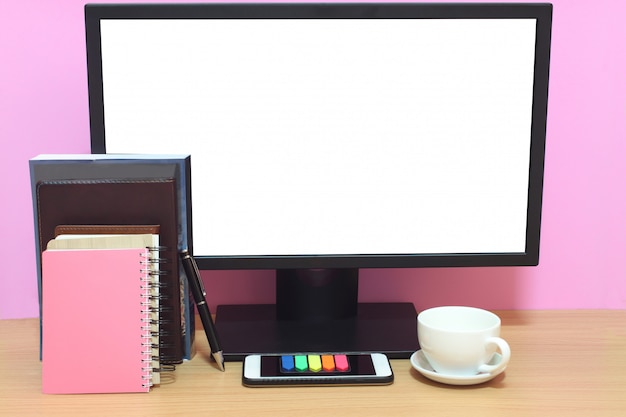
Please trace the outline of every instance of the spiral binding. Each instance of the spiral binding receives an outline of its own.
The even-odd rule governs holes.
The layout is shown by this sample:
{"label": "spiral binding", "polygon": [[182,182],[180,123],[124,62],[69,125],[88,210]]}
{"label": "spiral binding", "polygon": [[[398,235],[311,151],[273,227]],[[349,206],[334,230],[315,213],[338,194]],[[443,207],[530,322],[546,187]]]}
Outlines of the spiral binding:
{"label": "spiral binding", "polygon": [[159,268],[162,260],[153,254],[162,248],[156,248],[146,248],[145,252],[141,254],[141,272],[140,287],[142,298],[140,303],[142,342],[141,346],[142,364],[142,387],[149,388],[160,383],[160,373],[174,371],[175,366],[161,364],[160,348],[165,346],[160,342],[161,336],[168,334],[160,329],[165,320],[160,319],[160,313],[170,309],[160,304],[164,298],[160,291],[165,285],[159,281],[161,274]]}

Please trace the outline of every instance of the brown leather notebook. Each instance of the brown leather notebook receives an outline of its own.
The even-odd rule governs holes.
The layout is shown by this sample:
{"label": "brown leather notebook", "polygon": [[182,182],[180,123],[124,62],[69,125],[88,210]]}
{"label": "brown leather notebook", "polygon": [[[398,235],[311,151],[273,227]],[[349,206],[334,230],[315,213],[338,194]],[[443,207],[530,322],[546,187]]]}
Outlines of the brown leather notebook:
{"label": "brown leather notebook", "polygon": [[55,237],[60,235],[71,234],[87,235],[90,234],[94,235],[105,234],[159,234],[160,230],[159,225],[59,225],[55,227]]}
{"label": "brown leather notebook", "polygon": [[38,182],[36,188],[36,201],[39,241],[39,257],[45,249],[48,241],[55,238],[55,229],[61,225],[83,226],[93,229],[93,225],[126,226],[147,225],[153,227],[158,224],[160,245],[164,247],[160,256],[168,261],[159,267],[165,275],[160,279],[167,284],[160,290],[163,297],[160,315],[160,327],[164,330],[161,336],[161,362],[168,364],[182,363],[183,357],[183,347],[184,341],[181,308],[181,292],[179,272],[176,183],[174,178],[163,179],[103,180],[51,180]]}

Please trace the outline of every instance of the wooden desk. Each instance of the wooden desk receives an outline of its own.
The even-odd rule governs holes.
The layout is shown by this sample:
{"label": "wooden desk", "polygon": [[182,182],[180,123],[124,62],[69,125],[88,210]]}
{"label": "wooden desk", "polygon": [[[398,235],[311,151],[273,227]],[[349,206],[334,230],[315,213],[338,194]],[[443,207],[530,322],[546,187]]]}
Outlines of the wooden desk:
{"label": "wooden desk", "polygon": [[81,415],[132,416],[171,415],[298,416],[318,415],[389,416],[528,416],[626,416],[626,311],[602,311],[511,311],[497,312],[503,320],[502,336],[508,340],[512,349],[512,359],[505,373],[482,385],[466,387],[452,387],[429,381],[411,368],[408,360],[392,360],[396,383],[389,386],[367,387],[244,388],[241,384],[241,363],[227,362],[225,374],[219,371],[208,361],[209,351],[203,331],[197,333],[197,354],[193,360],[178,367],[172,380],[146,394],[41,395],[41,365],[38,359],[39,342],[38,319],[0,320],[0,416],[58,416]]}

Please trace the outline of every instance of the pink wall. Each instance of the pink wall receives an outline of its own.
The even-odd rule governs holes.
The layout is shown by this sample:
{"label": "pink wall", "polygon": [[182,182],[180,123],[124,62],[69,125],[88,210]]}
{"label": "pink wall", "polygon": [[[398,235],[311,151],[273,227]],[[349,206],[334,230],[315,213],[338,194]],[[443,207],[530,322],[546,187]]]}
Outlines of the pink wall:
{"label": "pink wall", "polygon": [[[494,309],[626,308],[626,24],[626,3],[621,0],[554,0],[554,22],[542,241],[540,266],[536,268],[405,270],[363,270],[360,290],[362,301],[413,301],[419,310],[432,305],[459,303]],[[0,121],[2,197],[2,237],[0,241],[0,318],[36,317],[38,313],[33,223],[27,160],[39,153],[72,153],[89,152],[88,112],[82,0],[34,0],[25,2],[0,2]],[[203,276],[213,308],[216,303],[271,302],[273,298],[271,273],[257,271],[208,272]]]}

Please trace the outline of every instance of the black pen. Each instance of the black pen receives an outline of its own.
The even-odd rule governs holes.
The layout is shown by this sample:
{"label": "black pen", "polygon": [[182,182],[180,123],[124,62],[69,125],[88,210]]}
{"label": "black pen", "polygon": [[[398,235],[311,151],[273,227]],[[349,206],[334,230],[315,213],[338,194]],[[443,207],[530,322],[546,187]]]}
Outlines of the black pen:
{"label": "black pen", "polygon": [[218,340],[213,320],[206,301],[206,294],[202,284],[199,271],[195,261],[187,250],[183,250],[180,255],[190,288],[199,312],[200,317],[211,349],[212,355],[219,367],[221,371],[225,371],[223,353]]}

